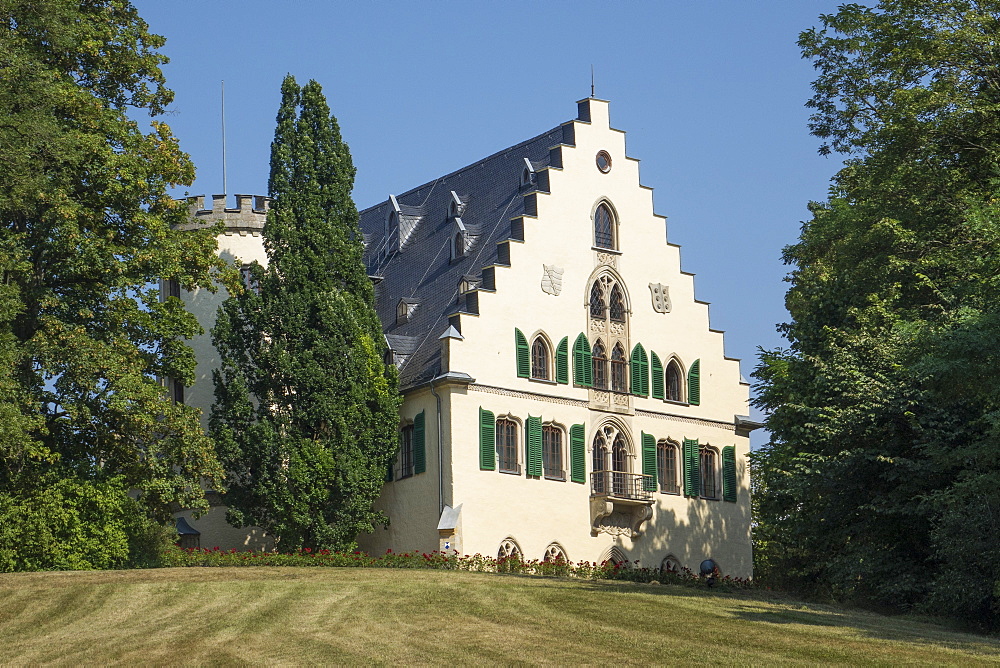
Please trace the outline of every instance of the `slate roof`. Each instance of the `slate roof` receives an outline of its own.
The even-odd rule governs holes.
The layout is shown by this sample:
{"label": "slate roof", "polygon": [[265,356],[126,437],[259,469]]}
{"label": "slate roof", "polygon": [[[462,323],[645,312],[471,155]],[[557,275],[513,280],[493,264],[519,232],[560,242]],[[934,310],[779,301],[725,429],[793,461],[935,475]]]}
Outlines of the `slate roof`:
{"label": "slate roof", "polygon": [[[400,370],[400,387],[406,389],[426,382],[441,374],[439,336],[449,327],[449,316],[462,310],[458,289],[463,276],[481,276],[482,268],[497,262],[497,243],[511,237],[511,219],[524,213],[524,195],[534,189],[520,186],[526,157],[537,171],[549,165],[549,149],[563,142],[563,127],[558,127],[362,211],[360,221],[367,245],[365,259],[369,275],[380,277],[376,284],[376,306],[388,343],[403,361]],[[449,215],[454,191],[464,203],[460,218],[474,241],[461,259],[451,261],[455,224]],[[415,300],[417,304],[407,322],[396,324],[396,312],[400,299]],[[390,230],[387,253],[385,224],[396,203],[402,224],[397,231]],[[401,251],[396,249],[400,231],[405,240]]]}

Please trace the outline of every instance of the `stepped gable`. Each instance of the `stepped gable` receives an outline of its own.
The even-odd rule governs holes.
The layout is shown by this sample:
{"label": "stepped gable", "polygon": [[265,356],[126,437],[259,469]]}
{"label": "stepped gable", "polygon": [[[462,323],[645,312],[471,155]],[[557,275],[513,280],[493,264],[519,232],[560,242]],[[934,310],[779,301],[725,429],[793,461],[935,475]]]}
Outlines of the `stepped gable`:
{"label": "stepped gable", "polygon": [[[400,369],[400,385],[403,390],[428,381],[440,374],[440,334],[449,327],[449,315],[464,311],[471,300],[459,299],[459,284],[464,276],[481,276],[483,267],[497,263],[497,243],[511,238],[511,218],[524,214],[524,195],[528,193],[520,181],[526,158],[539,169],[548,166],[550,148],[564,141],[563,127],[559,126],[551,130],[360,212],[360,224],[367,241],[365,260],[368,271],[378,282],[376,306],[384,331],[392,342],[394,336],[410,337],[419,342]],[[452,260],[452,247],[456,226],[450,207],[454,201],[453,190],[465,204],[460,213],[462,223],[472,238],[463,257]],[[401,299],[417,304],[406,321],[397,323],[397,308]],[[398,248],[400,230],[387,229],[387,222],[395,211],[393,219],[402,217],[404,243],[401,252]]]}

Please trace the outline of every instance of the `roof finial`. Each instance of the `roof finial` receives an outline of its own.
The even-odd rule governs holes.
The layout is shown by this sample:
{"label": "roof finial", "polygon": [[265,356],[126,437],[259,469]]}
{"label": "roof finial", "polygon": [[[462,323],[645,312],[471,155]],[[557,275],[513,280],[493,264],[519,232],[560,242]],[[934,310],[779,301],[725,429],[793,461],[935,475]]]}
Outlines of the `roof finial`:
{"label": "roof finial", "polygon": [[591,93],[590,98],[594,98],[595,95],[594,90],[594,68],[592,64],[591,66]]}

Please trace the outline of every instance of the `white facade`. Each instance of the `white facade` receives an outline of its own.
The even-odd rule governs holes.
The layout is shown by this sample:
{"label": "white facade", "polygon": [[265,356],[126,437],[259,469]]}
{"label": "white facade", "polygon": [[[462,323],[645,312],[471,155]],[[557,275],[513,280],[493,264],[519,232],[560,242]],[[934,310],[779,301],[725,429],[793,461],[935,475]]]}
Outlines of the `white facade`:
{"label": "white facade", "polygon": [[[746,456],[749,450],[748,390],[736,360],[725,357],[722,332],[711,330],[706,303],[695,300],[693,276],[681,271],[679,247],[666,242],[665,219],[653,213],[652,190],[639,184],[639,163],[625,154],[625,134],[610,127],[607,101],[581,100],[577,120],[362,212],[370,272],[377,283],[378,310],[400,372],[404,398],[400,426],[406,446],[377,505],[390,517],[390,526],[358,539],[369,552],[445,549],[492,555],[515,546],[527,560],[560,551],[569,561],[625,559],[656,567],[667,557],[696,571],[701,560],[714,559],[723,573],[745,577],[751,574],[749,479]],[[198,380],[185,399],[207,410],[211,402],[212,347],[199,340]],[[259,238],[249,231],[220,237],[220,251],[247,261],[264,260]],[[194,296],[192,303],[208,330],[221,295]],[[685,489],[684,461],[706,468],[710,482]],[[626,366],[594,360],[598,340],[610,359],[619,344]],[[674,481],[665,478],[667,445],[676,445]],[[573,353],[582,334],[586,338],[588,359]],[[594,452],[605,438],[604,475]],[[547,347],[547,359],[534,358],[536,339]],[[610,213],[610,237],[605,235],[603,213]],[[681,373],[665,378],[671,359]],[[655,381],[653,352],[661,364]]]}

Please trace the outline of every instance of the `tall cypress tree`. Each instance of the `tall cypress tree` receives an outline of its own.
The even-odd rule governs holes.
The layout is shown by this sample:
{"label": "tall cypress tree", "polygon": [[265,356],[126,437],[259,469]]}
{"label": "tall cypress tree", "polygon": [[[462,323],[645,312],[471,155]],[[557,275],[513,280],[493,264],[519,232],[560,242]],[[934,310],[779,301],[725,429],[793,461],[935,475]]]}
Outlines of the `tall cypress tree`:
{"label": "tall cypress tree", "polygon": [[371,531],[382,518],[371,506],[382,488],[386,466],[395,451],[399,401],[395,368],[384,364],[384,338],[374,307],[374,292],[362,262],[363,245],[356,208],[350,196],[356,169],[318,83],[311,81],[301,89],[290,74],[285,78],[271,155],[269,194],[274,198],[263,233],[269,265],[251,267],[248,289],[224,302],[212,335],[222,363],[215,375],[216,397],[210,426],[227,473],[229,518],[234,525],[259,525],[278,539],[283,549],[308,548],[353,549],[358,532]]}

